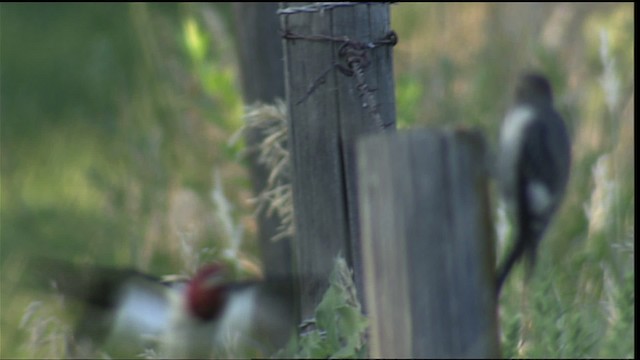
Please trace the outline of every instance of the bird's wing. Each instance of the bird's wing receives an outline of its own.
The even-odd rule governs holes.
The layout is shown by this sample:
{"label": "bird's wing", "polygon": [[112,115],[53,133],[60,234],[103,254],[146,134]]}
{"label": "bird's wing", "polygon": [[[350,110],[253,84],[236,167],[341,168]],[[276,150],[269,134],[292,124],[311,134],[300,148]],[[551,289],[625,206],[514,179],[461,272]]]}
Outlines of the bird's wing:
{"label": "bird's wing", "polygon": [[152,343],[167,326],[169,306],[168,294],[175,290],[161,283],[159,279],[131,269],[120,269],[91,265],[76,264],[65,261],[48,258],[33,258],[31,262],[32,276],[29,277],[32,284],[42,290],[49,290],[53,289],[75,301],[66,305],[77,320],[74,329],[74,338],[79,343],[89,343],[92,347],[96,345],[106,348],[111,355],[133,356]]}

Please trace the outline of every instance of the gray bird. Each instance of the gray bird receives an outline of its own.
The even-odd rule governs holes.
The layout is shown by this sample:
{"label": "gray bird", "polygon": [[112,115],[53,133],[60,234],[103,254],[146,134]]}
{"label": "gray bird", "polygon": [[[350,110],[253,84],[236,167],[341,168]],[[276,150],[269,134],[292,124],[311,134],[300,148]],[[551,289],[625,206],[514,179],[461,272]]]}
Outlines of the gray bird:
{"label": "gray bird", "polygon": [[517,223],[517,229],[514,247],[498,271],[497,288],[498,293],[516,261],[526,254],[530,271],[535,264],[537,247],[552,217],[562,201],[568,180],[571,161],[571,146],[569,136],[563,120],[554,107],[551,86],[544,76],[534,73],[528,73],[521,77],[516,88],[514,104],[508,112],[502,124],[498,157],[498,182],[501,192],[509,207],[514,212]]}

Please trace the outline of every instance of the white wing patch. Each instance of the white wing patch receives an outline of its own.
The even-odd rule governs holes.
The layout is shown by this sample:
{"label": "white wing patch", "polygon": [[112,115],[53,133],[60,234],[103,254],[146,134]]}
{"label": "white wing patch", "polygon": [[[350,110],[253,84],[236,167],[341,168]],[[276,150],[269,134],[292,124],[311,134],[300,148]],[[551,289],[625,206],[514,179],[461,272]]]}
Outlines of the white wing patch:
{"label": "white wing patch", "polygon": [[527,106],[518,106],[507,114],[507,116],[503,124],[500,138],[501,144],[520,144],[522,136],[524,135],[524,130],[530,121],[532,121],[534,117],[534,113],[533,109]]}
{"label": "white wing patch", "polygon": [[515,194],[517,161],[519,160],[523,137],[525,134],[526,128],[534,118],[534,110],[528,106],[518,106],[507,114],[503,122],[500,134],[500,148],[498,156],[498,167],[501,189],[509,204],[513,201]]}
{"label": "white wing patch", "polygon": [[549,190],[543,183],[539,182],[531,182],[527,187],[527,191],[526,195],[531,206],[531,209],[534,214],[540,215],[549,212],[549,208],[553,205],[553,197]]}
{"label": "white wing patch", "polygon": [[167,328],[169,317],[169,302],[166,295],[166,289],[159,285],[154,288],[155,284],[149,284],[146,282],[133,280],[125,284],[121,293],[121,299],[115,317],[113,325],[112,337],[108,341],[117,344],[130,344],[140,347],[145,347],[150,343],[158,342],[157,341],[162,333]]}

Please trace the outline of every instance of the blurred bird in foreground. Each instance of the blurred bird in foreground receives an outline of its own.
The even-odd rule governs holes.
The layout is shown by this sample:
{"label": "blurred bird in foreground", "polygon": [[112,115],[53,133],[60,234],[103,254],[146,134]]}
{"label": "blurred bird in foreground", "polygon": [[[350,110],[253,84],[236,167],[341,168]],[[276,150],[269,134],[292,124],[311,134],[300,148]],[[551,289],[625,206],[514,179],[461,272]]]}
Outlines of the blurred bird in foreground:
{"label": "blurred bird in foreground", "polygon": [[78,265],[50,259],[40,259],[37,264],[37,277],[41,284],[44,279],[69,298],[77,300],[78,317],[74,333],[74,346],[105,349],[109,356],[135,357],[148,352],[160,358],[212,358],[267,357],[283,346],[294,332],[294,309],[288,280],[252,280],[240,282],[228,282],[228,270],[221,263],[213,263],[202,267],[192,278],[169,282],[132,270]]}
{"label": "blurred bird in foreground", "polygon": [[515,215],[517,226],[514,246],[502,266],[498,268],[497,291],[498,295],[510,271],[518,259],[526,255],[529,275],[535,264],[537,247],[551,219],[562,201],[569,176],[571,160],[571,148],[569,136],[563,120],[554,107],[551,85],[543,75],[529,72],[521,77],[516,88],[514,103],[504,119],[501,129],[498,159],[498,184],[504,198]]}

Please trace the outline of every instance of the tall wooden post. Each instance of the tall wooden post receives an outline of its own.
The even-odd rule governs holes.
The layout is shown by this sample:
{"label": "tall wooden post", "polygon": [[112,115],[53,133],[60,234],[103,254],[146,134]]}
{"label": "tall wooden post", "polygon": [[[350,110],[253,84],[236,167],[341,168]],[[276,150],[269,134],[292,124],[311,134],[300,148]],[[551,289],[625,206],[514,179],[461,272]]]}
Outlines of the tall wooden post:
{"label": "tall wooden post", "polygon": [[298,271],[303,274],[312,274],[316,280],[301,283],[301,309],[303,318],[311,316],[327,286],[326,280],[336,257],[340,252],[354,269],[356,285],[361,285],[361,270],[358,237],[357,207],[354,148],[356,138],[362,134],[394,129],[395,120],[394,93],[391,58],[392,44],[377,45],[357,51],[358,47],[390,37],[389,4],[358,4],[336,7],[326,3],[281,3],[280,11],[284,38],[286,91],[288,103],[290,147],[293,169],[293,190],[296,233],[294,243]]}
{"label": "tall wooden post", "polygon": [[[282,43],[280,35],[280,22],[277,14],[278,4],[273,2],[255,3],[234,3],[233,7],[237,37],[236,39],[244,99],[247,104],[262,103],[273,103],[277,98],[284,99],[284,63],[282,57]],[[266,275],[279,277],[290,275],[292,271],[292,240],[289,236],[273,242],[273,237],[278,234],[278,227],[282,220],[275,214],[268,215],[266,209],[257,214],[258,236],[262,259]],[[249,171],[255,195],[259,194],[266,188],[269,170],[257,162],[258,155],[256,150],[248,153]],[[251,129],[247,131],[245,139],[248,147],[254,149],[264,140],[261,132],[257,129]]]}

